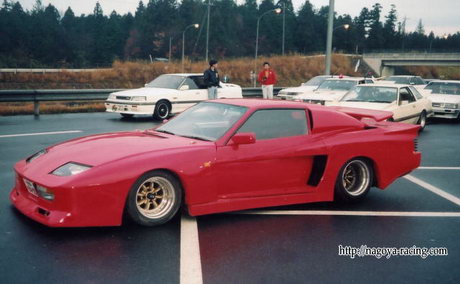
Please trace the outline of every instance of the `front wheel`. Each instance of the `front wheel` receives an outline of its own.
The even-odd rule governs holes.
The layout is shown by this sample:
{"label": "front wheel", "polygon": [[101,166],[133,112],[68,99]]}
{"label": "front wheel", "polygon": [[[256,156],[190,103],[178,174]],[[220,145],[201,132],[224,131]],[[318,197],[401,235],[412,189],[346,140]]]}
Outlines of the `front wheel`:
{"label": "front wheel", "polygon": [[154,226],[163,224],[170,220],[177,212],[181,204],[182,195],[182,191],[180,183],[174,176],[167,172],[163,171],[153,171],[142,175],[132,187],[129,193],[127,203],[127,212],[129,217],[135,222],[144,226]]}
{"label": "front wheel", "polygon": [[338,199],[348,202],[359,201],[363,199],[370,189],[372,185],[373,181],[373,172],[369,162],[363,159],[356,158],[349,161],[343,166],[339,172],[336,183],[335,188],[335,194]]}
{"label": "front wheel", "polygon": [[158,120],[163,120],[168,118],[170,114],[171,109],[170,105],[167,101],[163,100],[156,103],[155,108],[153,115],[154,118]]}
{"label": "front wheel", "polygon": [[419,130],[420,132],[423,131],[426,125],[427,115],[426,117],[426,113],[425,111],[421,111],[423,112],[421,113],[419,118],[417,122],[418,125],[420,125],[420,130]]}

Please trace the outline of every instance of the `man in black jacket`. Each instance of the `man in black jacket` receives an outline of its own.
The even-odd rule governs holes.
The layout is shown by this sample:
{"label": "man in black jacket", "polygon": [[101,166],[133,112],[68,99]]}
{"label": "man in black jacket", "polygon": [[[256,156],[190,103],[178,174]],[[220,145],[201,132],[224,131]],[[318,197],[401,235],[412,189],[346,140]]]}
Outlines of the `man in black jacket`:
{"label": "man in black jacket", "polygon": [[218,73],[217,68],[218,62],[215,60],[210,60],[209,65],[210,67],[206,70],[204,72],[204,81],[208,89],[208,99],[216,99],[217,97],[217,87],[219,86],[219,82],[220,82]]}

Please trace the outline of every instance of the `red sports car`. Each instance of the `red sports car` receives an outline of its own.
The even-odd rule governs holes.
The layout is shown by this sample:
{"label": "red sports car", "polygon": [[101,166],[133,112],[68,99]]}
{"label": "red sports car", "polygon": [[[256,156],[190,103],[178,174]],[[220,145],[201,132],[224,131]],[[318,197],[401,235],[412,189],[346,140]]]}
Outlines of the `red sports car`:
{"label": "red sports car", "polygon": [[349,108],[333,108],[297,102],[269,100],[222,99],[198,104],[158,128],[142,131],[110,133],[78,138],[47,148],[15,164],[16,182],[10,195],[11,203],[25,215],[45,225],[60,227],[121,225],[124,214],[139,224],[150,226],[165,223],[173,217],[181,206],[185,206],[191,216],[253,208],[333,200],[337,198],[348,201],[361,200],[373,185],[383,190],[396,179],[419,166],[421,154],[415,149],[419,126],[384,121],[393,113]]}

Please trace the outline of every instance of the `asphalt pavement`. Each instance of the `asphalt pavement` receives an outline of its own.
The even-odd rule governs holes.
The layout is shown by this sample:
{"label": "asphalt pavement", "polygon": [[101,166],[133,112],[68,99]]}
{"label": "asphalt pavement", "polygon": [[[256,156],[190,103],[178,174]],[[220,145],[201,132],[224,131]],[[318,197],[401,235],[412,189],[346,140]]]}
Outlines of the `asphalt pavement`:
{"label": "asphalt pavement", "polygon": [[[0,278],[2,283],[194,283],[198,282],[211,283],[403,283],[409,282],[426,283],[460,283],[460,203],[460,124],[439,120],[430,123],[419,137],[419,149],[423,155],[421,168],[410,174],[410,178],[400,178],[386,190],[372,189],[364,202],[350,205],[334,203],[303,204],[228,214],[215,214],[196,218],[198,240],[195,244],[187,234],[181,236],[181,215],[176,216],[169,224],[153,228],[125,225],[120,227],[55,229],[43,226],[21,215],[10,204],[8,195],[14,183],[13,166],[15,162],[28,156],[47,146],[76,137],[98,133],[151,128],[159,123],[150,118],[120,119],[119,115],[106,113],[43,115],[38,118],[31,116],[18,116],[0,117]],[[389,258],[368,256],[354,258],[338,255],[339,245],[358,247],[444,247],[448,249],[448,256],[393,256]],[[196,246],[196,258],[183,251],[184,244]],[[187,271],[181,263],[198,264],[198,269]]]}

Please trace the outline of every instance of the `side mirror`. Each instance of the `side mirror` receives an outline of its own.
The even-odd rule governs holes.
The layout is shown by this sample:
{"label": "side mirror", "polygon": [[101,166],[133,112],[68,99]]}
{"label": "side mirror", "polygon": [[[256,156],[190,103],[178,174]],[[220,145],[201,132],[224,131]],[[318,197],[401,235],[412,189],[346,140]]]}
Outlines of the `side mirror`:
{"label": "side mirror", "polygon": [[188,90],[189,90],[189,86],[187,85],[182,85],[179,90],[183,91]]}
{"label": "side mirror", "polygon": [[400,100],[400,105],[405,105],[409,104],[409,101],[407,100],[402,100],[401,102]]}
{"label": "side mirror", "polygon": [[234,145],[253,144],[256,142],[256,137],[255,133],[236,133],[231,139],[232,142],[233,140]]}

